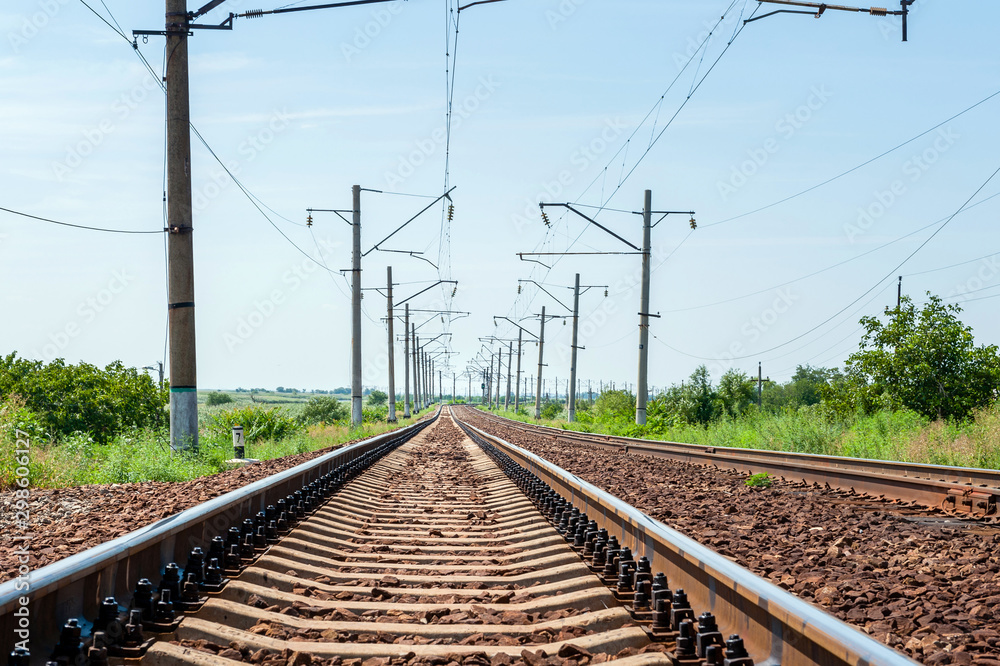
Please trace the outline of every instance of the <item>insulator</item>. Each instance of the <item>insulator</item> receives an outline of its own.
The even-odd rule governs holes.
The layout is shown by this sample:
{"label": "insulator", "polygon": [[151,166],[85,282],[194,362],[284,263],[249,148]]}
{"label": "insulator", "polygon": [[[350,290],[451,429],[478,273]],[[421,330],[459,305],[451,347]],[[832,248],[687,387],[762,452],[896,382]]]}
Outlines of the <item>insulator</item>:
{"label": "insulator", "polygon": [[456,296],[457,292],[457,286],[456,285],[453,289],[452,296],[453,299]]}
{"label": "insulator", "polygon": [[522,285],[520,284],[518,284],[517,293],[520,294],[522,293]]}
{"label": "insulator", "polygon": [[440,319],[442,324],[443,322],[444,324],[444,318],[442,315]]}
{"label": "insulator", "polygon": [[567,323],[565,318],[563,321],[563,322],[564,327]]}
{"label": "insulator", "polygon": [[873,7],[868,11],[870,11],[870,15],[875,16],[882,17],[887,16],[888,12],[887,8]]}
{"label": "insulator", "polygon": [[542,209],[541,214],[542,220],[544,224],[548,227],[551,227],[551,225],[546,212]]}
{"label": "insulator", "polygon": [[260,9],[255,10],[249,10],[243,14],[243,17],[248,18],[258,18],[264,15],[264,10]]}
{"label": "insulator", "polygon": [[449,222],[453,220],[454,214],[454,206],[453,204],[449,204],[447,216],[447,218]]}
{"label": "insulator", "polygon": [[695,230],[697,227],[697,223],[694,217],[692,217],[689,222],[691,230]]}
{"label": "insulator", "polygon": [[309,227],[313,226],[313,219],[311,215],[311,214],[307,216],[307,227]]}
{"label": "insulator", "polygon": [[604,296],[607,297],[609,296],[609,290],[606,288],[604,291]]}

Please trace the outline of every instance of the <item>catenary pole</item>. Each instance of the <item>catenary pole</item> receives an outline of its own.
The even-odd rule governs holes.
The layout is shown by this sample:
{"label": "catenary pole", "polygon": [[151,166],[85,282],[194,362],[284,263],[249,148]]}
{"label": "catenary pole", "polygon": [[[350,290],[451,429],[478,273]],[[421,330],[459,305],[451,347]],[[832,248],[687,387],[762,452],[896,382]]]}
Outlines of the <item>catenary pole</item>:
{"label": "catenary pole", "polygon": [[518,349],[517,366],[515,387],[514,408],[516,414],[519,408],[520,396],[521,361],[522,345],[522,340],[523,330],[518,327]]}
{"label": "catenary pole", "polygon": [[388,387],[389,391],[388,400],[388,422],[393,423],[397,421],[396,416],[395,399],[394,356],[393,307],[392,284],[392,267],[388,265],[387,270],[388,329]]}
{"label": "catenary pole", "polygon": [[645,190],[644,197],[643,221],[642,268],[640,304],[640,330],[638,372],[638,378],[636,390],[636,407],[635,422],[639,425],[646,425],[647,382],[648,372],[649,305],[650,275],[651,235],[651,190]]}
{"label": "catenary pole", "polygon": [[535,418],[539,419],[541,415],[542,372],[543,366],[544,339],[545,317],[545,306],[542,306],[541,317],[541,325],[538,346],[539,344],[538,370],[535,400]]}
{"label": "catenary pole", "polygon": [[170,440],[173,451],[198,450],[198,419],[193,255],[189,77],[188,58],[188,16],[186,0],[166,0],[166,52],[170,54],[165,67],[167,142],[168,310],[170,401]]}
{"label": "catenary pole", "polygon": [[[409,355],[410,351],[409,336],[409,304],[405,304],[404,332],[404,418],[410,418],[411,414],[410,407],[410,372]],[[390,311],[390,319],[392,314]]]}
{"label": "catenary pole", "polygon": [[414,381],[414,398],[417,412],[421,411],[423,408],[419,367],[419,358],[420,354],[419,345],[419,338],[416,333],[416,325],[412,323],[413,347],[413,359]]}
{"label": "catenary pole", "polygon": [[362,295],[361,274],[361,189],[360,185],[354,185],[352,189],[353,203],[353,213],[352,236],[353,244],[352,267],[352,421],[352,427],[358,427],[362,424],[363,412],[361,325],[361,299]]}
{"label": "catenary pole", "polygon": [[578,334],[580,282],[580,273],[575,273],[573,312],[571,354],[571,363],[568,396],[568,418],[569,422],[575,422],[576,402],[576,393],[575,389],[577,380]]}
{"label": "catenary pole", "polygon": [[504,412],[509,411],[509,405],[511,397],[511,382],[513,344],[512,341],[509,345],[508,355],[507,374],[506,390],[504,402]]}

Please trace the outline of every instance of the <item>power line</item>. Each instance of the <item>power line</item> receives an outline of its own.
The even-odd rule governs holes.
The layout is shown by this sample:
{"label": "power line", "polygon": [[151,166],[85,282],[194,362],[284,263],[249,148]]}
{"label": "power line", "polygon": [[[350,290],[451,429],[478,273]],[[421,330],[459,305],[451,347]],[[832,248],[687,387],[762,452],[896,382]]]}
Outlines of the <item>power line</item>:
{"label": "power line", "polygon": [[[903,277],[912,277],[946,270],[971,263],[974,263],[1000,254],[1000,252],[994,252],[984,256],[953,264],[946,266],[908,274],[904,274]],[[992,196],[1000,196],[1000,193]]]}
{"label": "power line", "polygon": [[896,151],[936,130],[987,102],[1000,94],[1000,89],[985,98],[923,132],[864,162],[820,183],[780,200],[748,212],[715,222],[701,225],[705,228],[713,227],[746,217],[782,204],[827,185],[868,165]]}
{"label": "power line", "polygon": [[[724,22],[739,0],[733,0],[712,28],[707,36],[701,41],[653,106],[647,113],[629,136],[625,144],[613,154],[602,171],[583,189],[577,199],[582,198],[602,177],[606,177],[608,167],[615,163],[642,129],[653,114],[656,113],[649,145],[634,167],[624,179],[620,180],[614,192],[605,199],[602,189],[600,206],[587,206],[598,210],[594,215],[595,218],[606,208],[606,204],[611,200],[638,165],[642,161],[662,135],[666,128],[657,135],[655,131],[659,116],[659,110],[662,106],[666,97],[688,69],[696,57],[705,49],[712,35]],[[550,229],[545,231],[543,238],[536,245],[532,251],[537,251],[552,242],[554,232]],[[577,243],[590,226],[588,225],[581,230],[574,239],[566,247],[567,252]],[[518,304],[522,299],[518,296],[508,311],[508,315],[516,312]],[[547,267],[541,280],[562,260],[561,256],[554,261],[551,267]],[[723,52],[723,55],[742,30],[739,26]],[[537,295],[537,291],[533,291],[525,306],[528,309]],[[700,83],[693,90],[697,90],[711,71],[711,68],[702,78]],[[537,267],[532,266],[530,274],[534,278],[538,271]],[[688,103],[694,91],[691,92],[685,100],[681,108]],[[567,213],[563,212],[558,221],[564,220]],[[686,237],[674,251],[675,252],[687,239]],[[713,69],[722,55],[713,63]],[[679,113],[680,109],[674,115],[674,120]]]}
{"label": "power line", "polygon": [[[111,15],[113,22],[114,20],[115,26],[111,23],[92,7],[84,0],[80,0],[81,3],[112,30],[128,42],[132,42],[121,29],[120,26],[116,27],[118,23],[114,18],[109,9],[107,14]],[[107,7],[102,0],[102,3],[107,11]]]}
{"label": "power line", "polygon": [[163,234],[166,230],[127,230],[106,228],[83,225],[59,221],[22,212],[0,206],[0,210],[14,215],[56,225],[98,232],[124,234]]}
{"label": "power line", "polygon": [[904,265],[942,231],[1000,172],[999,166],[976,190],[963,204],[958,210],[950,216],[926,239],[894,268],[883,277],[874,285],[846,306],[833,315],[822,322],[801,334],[785,342],[765,350],[759,351],[753,354],[743,356],[723,358],[704,357],[688,354],[674,348],[661,340],[659,341],[669,348],[681,354],[702,360],[723,361],[741,360],[759,356],[781,348],[806,336],[817,330],[837,317],[873,291],[886,280],[897,274],[899,269]]}

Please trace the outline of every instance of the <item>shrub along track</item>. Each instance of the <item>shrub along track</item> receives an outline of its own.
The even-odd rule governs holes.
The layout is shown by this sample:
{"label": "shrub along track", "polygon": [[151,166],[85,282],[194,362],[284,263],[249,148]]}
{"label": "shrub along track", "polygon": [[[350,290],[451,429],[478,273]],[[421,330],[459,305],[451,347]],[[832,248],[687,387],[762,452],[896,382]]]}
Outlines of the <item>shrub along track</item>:
{"label": "shrub along track", "polygon": [[924,663],[1000,666],[1000,530],[907,505],[776,480],[770,489],[746,488],[744,475],[666,460],[631,456],[582,444],[554,443],[546,439],[534,438],[465,407],[456,413],[462,420],[532,452],[577,475],[805,599]]}
{"label": "shrub along track", "polygon": [[[50,489],[31,489],[29,531],[33,536],[31,547],[32,567],[36,569],[106,542],[189,508],[324,455],[351,442],[334,447],[275,459],[185,482],[151,482],[85,486]],[[0,583],[17,576],[18,558],[7,539],[13,532],[12,526],[16,515],[14,490],[0,491],[0,534],[5,535],[0,541],[5,547],[0,550]]]}

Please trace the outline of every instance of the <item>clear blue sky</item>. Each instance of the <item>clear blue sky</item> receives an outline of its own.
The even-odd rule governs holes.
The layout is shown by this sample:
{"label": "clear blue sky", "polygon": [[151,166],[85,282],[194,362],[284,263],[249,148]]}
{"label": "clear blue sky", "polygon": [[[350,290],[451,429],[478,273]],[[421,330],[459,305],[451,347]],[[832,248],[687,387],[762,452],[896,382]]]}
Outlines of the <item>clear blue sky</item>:
{"label": "clear blue sky", "polygon": [[[541,310],[564,315],[558,303],[528,284],[518,296],[517,278],[532,278],[569,304],[574,272],[589,285],[609,285],[582,295],[580,378],[635,382],[639,261],[637,256],[577,256],[543,261],[553,269],[519,261],[516,252],[613,251],[629,249],[582,219],[551,209],[551,229],[541,225],[538,199],[608,206],[598,220],[638,244],[643,190],[652,189],[654,209],[695,210],[699,228],[690,234],[687,216],[669,216],[655,229],[652,295],[651,385],[679,382],[705,361],[716,378],[729,366],[786,380],[799,363],[838,367],[859,342],[858,319],[895,303],[895,275],[904,274],[904,291],[922,301],[927,290],[961,303],[980,343],[1000,343],[996,299],[971,300],[1000,293],[1000,255],[943,270],[928,271],[1000,252],[996,223],[1000,196],[957,216],[899,270],[893,270],[974,194],[1000,164],[999,96],[862,168],[777,206],[716,225],[816,186],[885,152],[1000,91],[1000,56],[994,35],[1000,12],[995,2],[916,0],[907,43],[900,43],[898,19],[830,12],[821,19],[782,15],[751,23],[722,51],[758,2],[737,0],[703,50],[696,50],[731,2],[627,0],[507,0],[462,11],[456,61],[451,166],[456,211],[449,242],[442,246],[440,206],[419,218],[385,247],[418,251],[461,284],[453,301],[450,286],[410,301],[416,307],[472,311],[449,327],[459,373],[487,335],[511,337],[512,326],[493,326],[494,314],[519,319]],[[446,40],[455,41],[446,0],[411,1],[237,20],[233,32],[198,31],[191,40],[192,120],[215,151],[270,211],[271,220],[311,257],[321,256],[333,274],[315,265],[280,235],[196,141],[193,157],[199,384],[204,388],[240,386],[330,388],[349,384],[350,340],[348,284],[337,271],[350,266],[350,228],[331,214],[316,214],[312,234],[303,225],[307,208],[350,208],[350,186],[439,195],[444,181]],[[127,229],[162,229],[163,95],[128,43],[77,0],[6,1],[0,15],[1,207],[78,224]],[[166,314],[163,237],[111,235],[54,226],[0,212],[0,353],[146,366],[163,357]],[[405,255],[375,252],[365,259],[364,286],[384,286],[386,265],[393,265],[398,301],[439,278],[432,265]],[[365,250],[427,204],[423,199],[365,193],[363,202]],[[376,291],[365,291],[365,385],[385,386],[385,300]],[[163,28],[162,3],[94,0],[92,7],[124,30]],[[547,326],[548,376],[566,379],[570,328],[557,320]],[[227,12],[282,6],[231,0],[201,20],[220,22]],[[158,74],[162,72],[163,40],[156,36],[138,46]],[[1000,193],[1000,177],[985,187],[973,203]],[[524,366],[534,373],[536,348],[526,345]],[[433,321],[420,329],[431,337],[445,329]]]}

